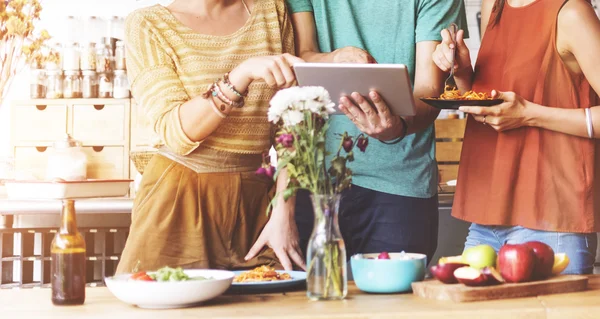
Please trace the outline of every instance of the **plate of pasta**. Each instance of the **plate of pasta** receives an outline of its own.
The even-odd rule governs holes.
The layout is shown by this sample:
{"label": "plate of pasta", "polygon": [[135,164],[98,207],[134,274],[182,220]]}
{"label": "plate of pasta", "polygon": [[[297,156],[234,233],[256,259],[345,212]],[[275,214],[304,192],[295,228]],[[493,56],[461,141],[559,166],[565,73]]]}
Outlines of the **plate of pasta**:
{"label": "plate of pasta", "polygon": [[422,101],[434,107],[441,109],[457,109],[461,106],[491,106],[500,104],[505,101],[501,99],[492,99],[488,93],[482,92],[469,91],[462,94],[458,89],[446,87],[443,93],[439,97],[429,98],[421,98]]}
{"label": "plate of pasta", "polygon": [[284,289],[298,287],[305,283],[306,279],[306,273],[302,271],[290,271],[276,270],[271,267],[263,265],[250,270],[233,271],[235,276],[230,290],[246,292],[244,291],[259,291],[276,289]]}

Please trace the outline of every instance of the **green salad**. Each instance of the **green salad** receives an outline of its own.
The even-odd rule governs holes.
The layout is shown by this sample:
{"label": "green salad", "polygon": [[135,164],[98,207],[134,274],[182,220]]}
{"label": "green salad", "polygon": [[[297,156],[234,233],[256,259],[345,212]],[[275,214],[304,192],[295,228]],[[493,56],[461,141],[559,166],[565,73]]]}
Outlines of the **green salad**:
{"label": "green salad", "polygon": [[185,273],[181,267],[174,268],[168,267],[164,267],[153,273],[139,272],[133,275],[132,274],[132,279],[137,280],[147,281],[168,282],[188,281],[193,280],[210,280],[215,278],[201,276],[195,277],[190,277]]}

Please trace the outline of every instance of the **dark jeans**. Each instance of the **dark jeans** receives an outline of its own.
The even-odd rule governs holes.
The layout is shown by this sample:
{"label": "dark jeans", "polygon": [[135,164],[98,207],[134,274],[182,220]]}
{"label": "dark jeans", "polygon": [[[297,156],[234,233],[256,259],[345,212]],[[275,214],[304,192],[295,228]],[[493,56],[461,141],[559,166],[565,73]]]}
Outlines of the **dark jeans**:
{"label": "dark jeans", "polygon": [[[431,261],[437,247],[438,229],[438,200],[437,195],[426,199],[401,196],[384,193],[352,185],[353,186],[342,193],[339,217],[340,228],[346,247],[348,258],[358,253],[400,252],[421,253],[427,255],[427,262]],[[300,238],[300,242],[304,255],[313,229],[314,215],[311,201],[308,192],[298,192],[296,204],[296,221]]]}

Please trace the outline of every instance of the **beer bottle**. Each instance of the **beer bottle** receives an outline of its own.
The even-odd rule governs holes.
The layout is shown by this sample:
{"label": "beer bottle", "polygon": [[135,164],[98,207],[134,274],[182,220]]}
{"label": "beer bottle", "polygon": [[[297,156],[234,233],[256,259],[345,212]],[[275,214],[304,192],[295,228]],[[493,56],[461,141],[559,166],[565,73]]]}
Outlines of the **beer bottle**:
{"label": "beer bottle", "polygon": [[80,305],[84,303],[85,299],[86,271],[86,247],[83,237],[77,228],[74,204],[74,200],[68,199],[64,199],[62,208],[60,229],[54,238],[51,245],[51,279],[52,299],[53,305]]}

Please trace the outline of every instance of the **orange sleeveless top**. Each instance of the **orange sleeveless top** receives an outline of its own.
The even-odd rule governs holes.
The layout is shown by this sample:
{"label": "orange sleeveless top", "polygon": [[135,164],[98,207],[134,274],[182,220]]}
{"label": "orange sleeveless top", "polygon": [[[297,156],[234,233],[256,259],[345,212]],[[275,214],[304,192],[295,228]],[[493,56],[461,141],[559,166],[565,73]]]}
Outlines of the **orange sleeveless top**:
{"label": "orange sleeveless top", "polygon": [[[469,116],[465,133],[452,216],[468,221],[485,225],[508,226],[521,226],[537,230],[586,233],[600,231],[600,141],[577,137],[539,128],[525,127],[499,133]],[[475,69],[473,91],[490,92],[494,89],[502,91],[513,91],[530,101],[547,107],[582,108],[599,105],[599,98],[583,75],[579,76],[571,74],[563,63],[556,49],[556,30],[558,14],[566,0],[539,0],[518,9],[505,4],[499,25],[491,27],[492,18],[483,38]]]}

